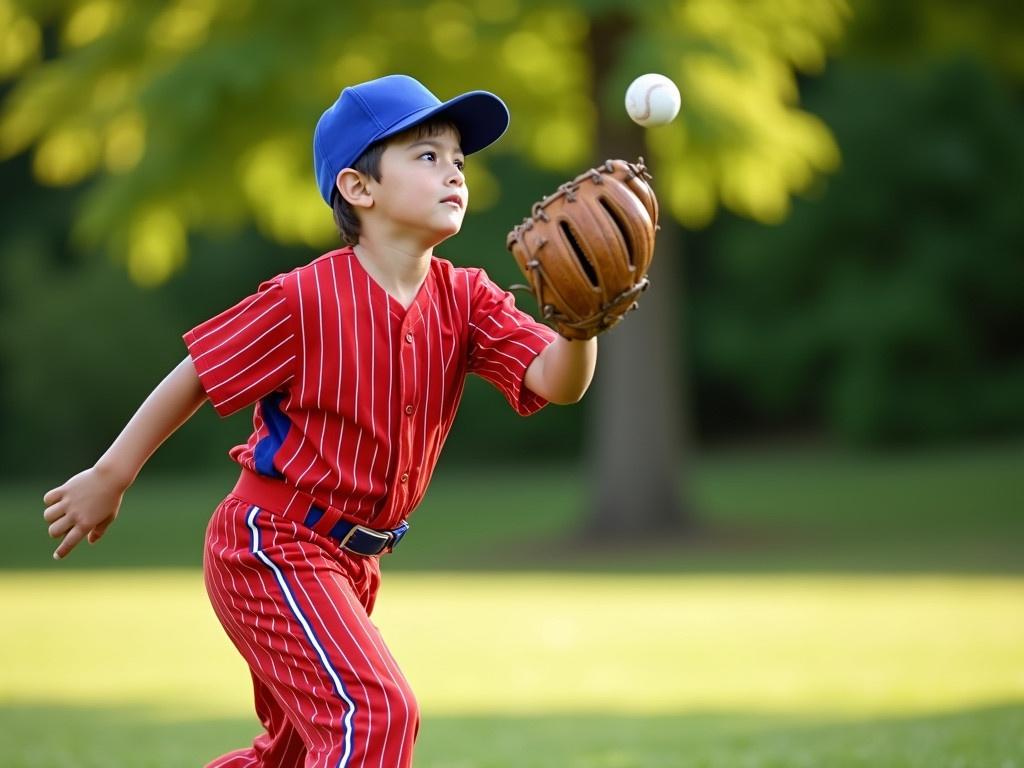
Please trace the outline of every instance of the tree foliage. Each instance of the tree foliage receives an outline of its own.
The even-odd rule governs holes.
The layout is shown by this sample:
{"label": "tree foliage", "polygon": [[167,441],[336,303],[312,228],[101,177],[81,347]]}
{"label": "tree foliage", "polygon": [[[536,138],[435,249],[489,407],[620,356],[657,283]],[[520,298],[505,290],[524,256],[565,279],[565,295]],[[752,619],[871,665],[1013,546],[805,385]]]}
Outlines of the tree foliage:
{"label": "tree foliage", "polygon": [[905,0],[897,4],[884,0],[859,0],[856,20],[839,48],[842,52],[870,58],[892,68],[913,69],[924,60],[941,60],[953,53],[980,61],[1006,83],[1019,89],[1024,82],[1024,5],[1014,0],[977,0],[967,3],[956,0]]}
{"label": "tree foliage", "polygon": [[[684,111],[675,125],[646,132],[661,200],[691,228],[715,217],[710,227],[683,235],[685,261],[662,258],[656,266],[685,265],[685,279],[661,279],[687,342],[661,345],[686,357],[701,437],[759,436],[799,426],[859,446],[1016,431],[1024,429],[1020,199],[1024,165],[1024,124],[1020,105],[1024,12],[1005,0],[859,1],[842,43],[830,43],[848,15],[832,2],[540,2],[384,3],[354,10],[341,4],[222,2],[134,3],[0,0],[1,145],[0,238],[5,267],[0,293],[0,461],[6,471],[76,469],[113,436],[140,401],[184,352],[177,334],[236,301],[267,276],[308,261],[310,249],[333,245],[330,216],[314,190],[308,144],[313,121],[342,85],[392,71],[409,71],[443,96],[480,86],[506,97],[514,115],[509,135],[471,164],[474,214],[442,254],[458,263],[483,265],[503,285],[519,278],[500,237],[538,195],[594,159],[597,121],[621,120],[624,85],[639,72],[664,71],[683,85]],[[500,406],[496,392],[471,380],[445,458],[454,461],[577,455],[585,438],[583,408],[550,409],[525,421]],[[801,168],[776,145],[802,120],[834,130],[819,147],[842,147],[842,167],[823,175],[808,159],[809,187],[784,194],[792,212],[780,224],[766,225],[732,200],[726,179],[739,156],[768,168]],[[248,434],[244,415],[224,424],[201,412],[153,460],[195,464]],[[608,14],[626,14],[630,24],[609,76],[596,78],[584,42]],[[656,316],[661,329],[677,324],[646,301],[634,321]],[[98,248],[118,253],[134,277],[96,258]],[[69,249],[66,232],[73,219],[77,241],[97,248]],[[823,76],[816,75],[827,50],[838,52]],[[792,43],[802,28],[818,45]],[[797,157],[812,158],[811,145],[797,143]],[[630,409],[639,399],[630,391],[619,402]],[[658,417],[675,419],[661,398]]]}
{"label": "tree foliage", "polygon": [[757,413],[762,426],[827,423],[848,444],[875,445],[1018,433],[1024,426],[1024,292],[1024,220],[1020,215],[1024,157],[1024,112],[975,61],[960,57],[898,76],[876,67],[843,62],[834,65],[811,100],[835,130],[844,149],[846,165],[782,226],[768,230],[737,221],[715,233],[715,253],[702,264],[700,295],[694,297],[699,324],[697,361],[707,429],[721,431],[724,413],[744,420]]}
{"label": "tree foliage", "polygon": [[[92,179],[75,220],[76,240],[120,255],[138,284],[160,284],[185,263],[189,233],[234,229],[251,222],[272,239],[322,248],[334,243],[333,224],[312,182],[310,136],[318,115],[346,85],[398,70],[419,77],[443,98],[473,87],[493,90],[508,100],[513,116],[512,130],[494,151],[522,157],[536,167],[568,174],[593,163],[595,121],[600,113],[623,121],[622,95],[630,79],[646,71],[661,71],[678,81],[684,96],[683,116],[672,125],[647,133],[666,208],[685,224],[699,228],[711,221],[719,205],[761,222],[784,219],[792,196],[838,164],[839,151],[825,123],[799,108],[796,72],[820,72],[849,15],[845,0],[654,0],[633,6],[636,25],[600,104],[591,100],[586,43],[591,18],[621,3],[523,0],[408,2],[393,0],[368,4],[234,0],[176,0],[167,3],[120,0],[0,0],[0,18],[6,21],[0,73],[14,80],[0,115],[0,158],[31,150],[35,177],[47,185],[74,185]],[[483,163],[472,163],[470,184],[476,207],[494,205],[503,188]]]}

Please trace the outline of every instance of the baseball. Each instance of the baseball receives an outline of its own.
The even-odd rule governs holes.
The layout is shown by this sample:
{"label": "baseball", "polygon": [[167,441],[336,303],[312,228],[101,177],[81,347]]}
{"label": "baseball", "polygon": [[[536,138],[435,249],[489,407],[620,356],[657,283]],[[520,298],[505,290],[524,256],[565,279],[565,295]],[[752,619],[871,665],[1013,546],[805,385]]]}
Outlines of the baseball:
{"label": "baseball", "polygon": [[626,92],[625,103],[627,113],[634,122],[646,127],[664,125],[672,121],[680,111],[681,101],[679,90],[673,81],[663,75],[652,73],[640,76],[631,83]]}

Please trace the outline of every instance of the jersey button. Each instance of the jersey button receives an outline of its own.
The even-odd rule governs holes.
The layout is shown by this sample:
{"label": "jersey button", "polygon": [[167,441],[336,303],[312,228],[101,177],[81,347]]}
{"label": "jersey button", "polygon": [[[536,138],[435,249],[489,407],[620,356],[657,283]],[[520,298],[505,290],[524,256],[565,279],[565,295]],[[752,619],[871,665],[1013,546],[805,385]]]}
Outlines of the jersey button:
{"label": "jersey button", "polygon": [[411,333],[407,333],[405,337],[406,342],[408,343],[412,343],[413,341],[413,334]]}
{"label": "jersey button", "polygon": [[409,404],[405,406],[405,413],[409,415],[413,415],[414,409],[413,405]]}
{"label": "jersey button", "polygon": [[409,477],[408,473],[403,473],[401,476],[400,480],[403,484],[407,483]]}

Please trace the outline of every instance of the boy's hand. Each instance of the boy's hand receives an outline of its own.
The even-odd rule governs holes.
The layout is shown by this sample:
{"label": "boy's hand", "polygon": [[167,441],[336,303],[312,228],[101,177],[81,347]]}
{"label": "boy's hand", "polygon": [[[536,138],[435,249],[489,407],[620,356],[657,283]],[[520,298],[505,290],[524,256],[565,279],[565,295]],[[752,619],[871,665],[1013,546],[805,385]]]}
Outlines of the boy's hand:
{"label": "boy's hand", "polygon": [[116,517],[126,488],[124,484],[100,467],[95,466],[73,476],[62,485],[49,491],[44,495],[43,500],[47,506],[42,517],[49,524],[48,533],[53,538],[64,537],[53,555],[55,559],[62,559],[86,536],[90,544],[99,540]]}

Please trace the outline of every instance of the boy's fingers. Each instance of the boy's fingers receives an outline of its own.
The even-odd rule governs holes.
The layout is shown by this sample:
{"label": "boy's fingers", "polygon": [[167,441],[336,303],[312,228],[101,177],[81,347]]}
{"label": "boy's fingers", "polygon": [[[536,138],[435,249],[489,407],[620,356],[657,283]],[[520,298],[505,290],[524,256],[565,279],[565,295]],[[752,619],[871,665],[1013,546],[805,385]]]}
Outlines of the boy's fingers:
{"label": "boy's fingers", "polygon": [[92,544],[96,543],[104,534],[110,524],[111,520],[108,519],[95,527],[88,535],[88,542]]}
{"label": "boy's fingers", "polygon": [[65,505],[61,503],[57,503],[50,506],[44,511],[43,516],[44,520],[48,523],[52,523],[61,518],[65,513]]}
{"label": "boy's fingers", "polygon": [[69,532],[75,525],[74,521],[67,516],[63,516],[49,526],[48,533],[51,538],[58,538]]}
{"label": "boy's fingers", "polygon": [[43,497],[43,503],[49,505],[53,504],[61,499],[63,495],[63,486],[49,490]]}
{"label": "boy's fingers", "polygon": [[80,542],[84,535],[83,530],[77,527],[70,530],[54,553],[53,558],[59,560],[63,558]]}

